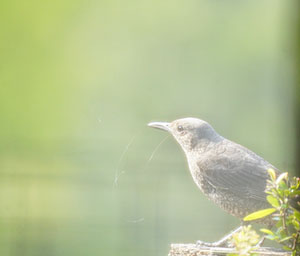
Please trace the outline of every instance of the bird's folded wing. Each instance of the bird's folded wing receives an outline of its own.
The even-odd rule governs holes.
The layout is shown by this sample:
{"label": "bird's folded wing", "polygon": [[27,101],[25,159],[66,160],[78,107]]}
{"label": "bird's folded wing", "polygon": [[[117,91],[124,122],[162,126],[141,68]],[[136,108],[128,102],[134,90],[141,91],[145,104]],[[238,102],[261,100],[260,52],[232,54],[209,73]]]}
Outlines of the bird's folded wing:
{"label": "bird's folded wing", "polygon": [[267,170],[273,166],[251,151],[237,144],[231,145],[231,141],[226,147],[226,149],[220,154],[216,154],[213,152],[209,153],[209,156],[205,159],[198,162],[198,165],[205,178],[208,183],[217,189],[227,191],[243,198],[250,198],[262,201],[266,201],[265,187],[266,189],[266,181],[269,177]]}

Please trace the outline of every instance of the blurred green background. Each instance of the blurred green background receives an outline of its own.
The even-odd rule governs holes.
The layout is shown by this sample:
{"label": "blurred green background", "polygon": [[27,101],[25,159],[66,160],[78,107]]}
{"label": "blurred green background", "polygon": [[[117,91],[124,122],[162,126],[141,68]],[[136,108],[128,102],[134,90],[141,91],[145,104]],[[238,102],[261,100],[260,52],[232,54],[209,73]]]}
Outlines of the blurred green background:
{"label": "blurred green background", "polygon": [[233,1],[206,0],[174,1],[122,1],[118,0],[86,1],[75,0],[49,1],[3,1],[0,5],[0,81],[1,86],[0,103],[0,255],[144,255],[167,255],[170,243],[190,243],[197,240],[214,241],[240,223],[206,199],[192,182],[183,153],[172,137],[146,127],[148,121],[171,121],[178,118],[191,116],[207,120],[224,136],[248,147],[282,170],[295,172],[295,138],[294,97],[295,74],[294,57],[297,8],[296,1],[265,0]]}

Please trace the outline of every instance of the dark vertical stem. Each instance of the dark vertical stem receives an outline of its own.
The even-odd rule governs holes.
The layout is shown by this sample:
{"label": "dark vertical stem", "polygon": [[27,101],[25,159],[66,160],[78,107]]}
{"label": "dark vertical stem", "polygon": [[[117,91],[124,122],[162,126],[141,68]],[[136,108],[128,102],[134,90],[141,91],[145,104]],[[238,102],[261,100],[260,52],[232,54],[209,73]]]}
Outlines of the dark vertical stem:
{"label": "dark vertical stem", "polygon": [[295,250],[297,246],[300,233],[299,234],[300,231],[297,231],[297,233],[293,243],[292,250]]}
{"label": "dark vertical stem", "polygon": [[288,228],[286,224],[286,210],[284,209],[282,213],[282,215],[283,227],[285,231],[287,236],[289,236],[289,232]]}

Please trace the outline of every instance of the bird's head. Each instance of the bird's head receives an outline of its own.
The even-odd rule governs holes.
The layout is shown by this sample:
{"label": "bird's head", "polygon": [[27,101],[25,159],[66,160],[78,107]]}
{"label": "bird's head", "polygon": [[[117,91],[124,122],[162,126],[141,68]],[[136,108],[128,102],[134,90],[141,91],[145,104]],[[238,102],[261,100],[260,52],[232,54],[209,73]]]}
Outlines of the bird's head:
{"label": "bird's head", "polygon": [[176,140],[181,146],[186,153],[191,151],[194,149],[210,142],[215,142],[223,138],[214,130],[212,126],[205,121],[195,118],[184,118],[182,119],[177,119],[170,123],[166,122],[152,122],[148,124],[148,126],[159,129],[167,131],[173,135]]}

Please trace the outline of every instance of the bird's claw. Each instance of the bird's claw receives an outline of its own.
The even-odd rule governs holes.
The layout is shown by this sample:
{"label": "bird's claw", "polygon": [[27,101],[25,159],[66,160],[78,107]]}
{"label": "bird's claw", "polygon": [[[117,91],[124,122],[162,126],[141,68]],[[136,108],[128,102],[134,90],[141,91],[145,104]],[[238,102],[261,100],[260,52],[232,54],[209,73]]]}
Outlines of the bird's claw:
{"label": "bird's claw", "polygon": [[204,242],[200,240],[199,239],[196,243],[196,245],[200,246],[215,247],[216,247],[215,244],[215,243]]}
{"label": "bird's claw", "polygon": [[200,240],[196,241],[196,243],[197,246],[213,247],[225,247],[230,248],[228,247],[233,247],[233,243],[232,245],[229,241],[220,241],[209,243],[211,242],[206,242]]}

